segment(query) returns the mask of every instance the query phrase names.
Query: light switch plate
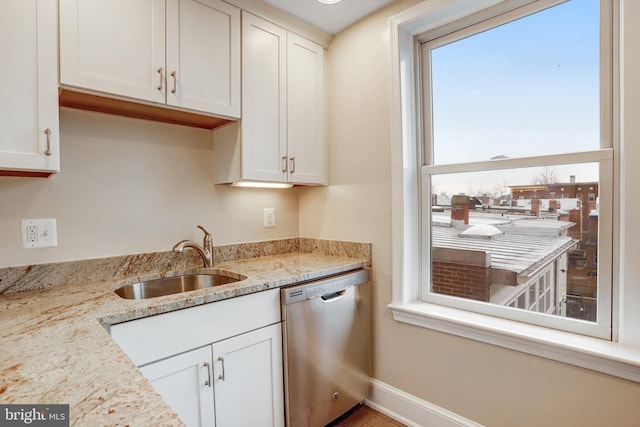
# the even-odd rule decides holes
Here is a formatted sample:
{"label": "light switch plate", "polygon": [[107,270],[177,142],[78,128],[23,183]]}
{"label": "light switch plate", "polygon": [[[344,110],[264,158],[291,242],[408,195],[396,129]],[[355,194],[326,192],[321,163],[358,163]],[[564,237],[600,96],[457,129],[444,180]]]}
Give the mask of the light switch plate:
{"label": "light switch plate", "polygon": [[21,229],[23,248],[28,249],[34,248],[57,247],[57,237],[56,220],[53,218],[46,218],[44,219],[23,219],[21,222]]}
{"label": "light switch plate", "polygon": [[275,226],[275,208],[264,208],[264,218],[263,220],[264,228],[274,228]]}

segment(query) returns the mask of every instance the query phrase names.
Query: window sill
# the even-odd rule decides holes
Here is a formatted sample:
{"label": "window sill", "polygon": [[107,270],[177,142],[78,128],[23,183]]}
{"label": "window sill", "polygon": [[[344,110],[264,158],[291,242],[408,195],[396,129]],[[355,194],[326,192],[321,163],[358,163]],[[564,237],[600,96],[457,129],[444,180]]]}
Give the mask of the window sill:
{"label": "window sill", "polygon": [[522,323],[424,302],[415,302],[407,304],[392,304],[388,306],[393,312],[394,320],[487,343],[604,373],[640,383],[640,348],[627,346],[622,344]]}

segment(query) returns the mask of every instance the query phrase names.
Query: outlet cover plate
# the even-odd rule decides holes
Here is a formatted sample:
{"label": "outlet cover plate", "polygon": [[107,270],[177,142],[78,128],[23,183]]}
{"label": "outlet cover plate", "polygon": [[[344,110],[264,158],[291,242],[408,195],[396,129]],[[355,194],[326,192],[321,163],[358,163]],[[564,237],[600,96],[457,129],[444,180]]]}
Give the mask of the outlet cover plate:
{"label": "outlet cover plate", "polygon": [[23,248],[28,249],[36,248],[55,247],[57,246],[57,237],[56,220],[53,218],[46,218],[42,219],[23,219],[21,222],[21,229]]}

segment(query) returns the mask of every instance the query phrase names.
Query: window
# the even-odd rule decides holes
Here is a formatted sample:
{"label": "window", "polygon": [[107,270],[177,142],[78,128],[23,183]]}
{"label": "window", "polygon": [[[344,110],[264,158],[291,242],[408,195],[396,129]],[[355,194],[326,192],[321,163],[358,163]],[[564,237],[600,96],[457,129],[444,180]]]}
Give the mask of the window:
{"label": "window", "polygon": [[[478,151],[459,149],[459,160],[448,160],[437,153],[438,147],[431,109],[438,106],[431,103],[431,56],[425,57],[423,48],[445,46],[521,19],[559,10],[574,3],[551,0],[479,0],[472,2],[443,2],[427,0],[389,19],[392,51],[392,127],[393,289],[392,312],[395,320],[477,340],[615,375],[640,382],[640,331],[636,306],[640,301],[637,279],[640,269],[635,261],[640,247],[632,233],[638,213],[629,203],[637,177],[626,141],[638,140],[634,127],[630,125],[640,108],[624,102],[619,90],[626,94],[625,76],[638,75],[640,63],[620,61],[621,53],[637,52],[637,38],[628,34],[640,13],[638,3],[622,0],[601,0],[599,5],[598,138],[587,148],[534,147],[535,152],[525,153],[515,139],[509,143],[521,151],[505,153],[492,149],[478,157],[468,157]],[[538,273],[549,270],[543,281],[538,277],[538,289],[531,289],[536,271],[507,291],[518,290],[495,303],[449,295],[432,286],[431,276],[439,272],[432,268],[432,259],[447,261],[474,260],[467,274],[479,275],[491,260],[486,252],[470,246],[457,255],[446,247],[448,227],[437,228],[437,223],[446,221],[447,184],[456,180],[461,181],[469,199],[469,214],[495,207],[494,187],[486,185],[486,176],[517,172],[530,177],[546,168],[562,169],[558,188],[535,188],[538,199],[533,198],[532,182],[511,182],[512,205],[539,200],[541,212],[564,210],[568,204],[575,207],[574,220],[579,236],[572,238],[576,247],[559,247],[566,254],[541,267]],[[597,284],[597,295],[590,298],[548,283],[562,282],[570,266],[580,269]],[[595,171],[592,183],[573,170],[577,166]],[[596,202],[588,202],[588,192],[578,202],[579,188],[595,193]],[[619,156],[618,146],[627,147],[627,156]],[[483,289],[466,289],[470,294],[481,295]],[[458,133],[453,141],[458,144],[466,136]],[[545,191],[559,195],[556,199],[544,197]],[[509,205],[502,192],[499,205]],[[591,254],[584,245],[598,245]],[[470,243],[482,234],[471,232]],[[536,306],[532,301],[534,293],[540,297]],[[465,213],[464,200],[457,213]],[[489,287],[489,297],[499,295]],[[434,201],[428,197],[430,193],[438,194]]]}
{"label": "window", "polygon": [[[607,55],[600,56],[600,32],[612,29],[600,23],[600,2],[596,0],[572,0],[555,4],[532,4],[458,30],[428,32],[420,36],[422,73],[424,124],[420,214],[424,233],[422,241],[422,300],[435,303],[610,339],[611,279],[608,272],[591,271],[587,266],[594,257],[612,258],[601,250],[612,245],[597,241],[612,233],[589,233],[591,216],[599,215],[598,227],[609,227],[612,219],[581,202],[582,197],[557,201],[554,190],[558,185],[599,186],[611,197],[613,187],[601,184],[613,182],[611,123],[604,114],[611,102],[610,82],[600,77],[611,67]],[[582,296],[592,301],[589,317],[578,316],[566,307]],[[431,194],[447,194],[451,204],[434,206]],[[563,274],[548,274],[560,265],[568,265]]]}

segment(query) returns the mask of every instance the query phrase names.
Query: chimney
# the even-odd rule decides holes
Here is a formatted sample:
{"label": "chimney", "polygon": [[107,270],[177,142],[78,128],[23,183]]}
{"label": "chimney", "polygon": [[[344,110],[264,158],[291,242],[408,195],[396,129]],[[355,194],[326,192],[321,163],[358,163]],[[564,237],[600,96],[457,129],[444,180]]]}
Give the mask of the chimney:
{"label": "chimney", "polygon": [[469,196],[463,195],[453,195],[451,201],[451,216],[452,224],[458,223],[469,224]]}
{"label": "chimney", "polygon": [[532,199],[531,202],[531,211],[534,216],[540,216],[540,199]]}
{"label": "chimney", "polygon": [[570,175],[570,183],[574,184],[576,183],[576,179],[575,175]]}

